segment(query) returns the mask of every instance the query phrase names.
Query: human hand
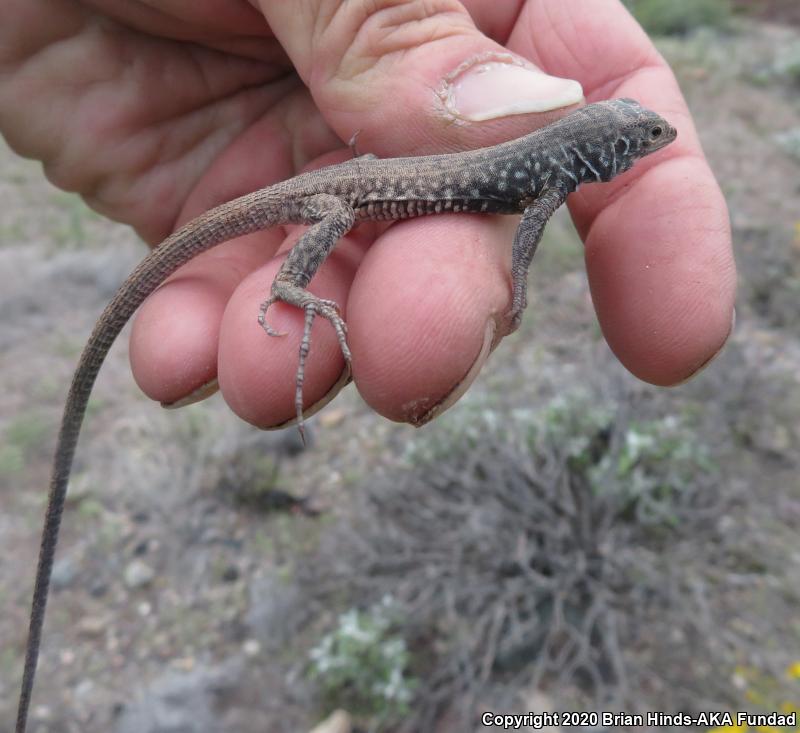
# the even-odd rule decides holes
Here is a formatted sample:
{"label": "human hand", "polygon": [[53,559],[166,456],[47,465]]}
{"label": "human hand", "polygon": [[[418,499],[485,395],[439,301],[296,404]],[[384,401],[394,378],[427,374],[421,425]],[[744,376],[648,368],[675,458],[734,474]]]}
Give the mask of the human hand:
{"label": "human hand", "polygon": [[[502,71],[477,78],[454,92],[449,109],[439,94],[449,76],[465,62],[507,49],[553,74],[581,80],[588,100],[629,95],[661,113],[681,131],[677,143],[610,184],[584,187],[569,204],[583,238],[592,293],[605,336],[623,363],[637,376],[660,385],[687,378],[720,349],[730,331],[735,275],[725,202],[703,158],[687,111],[670,71],[617,0],[549,0],[497,3],[455,2],[371,4],[369,13],[358,3],[259,3],[230,2],[160,3],[158,12],[143,4],[112,0],[11,0],[9,11],[19,22],[0,31],[0,127],[19,152],[42,159],[53,182],[83,194],[100,212],[132,224],[151,244],[210,206],[298,173],[302,167],[347,158],[341,142],[359,130],[358,148],[384,157],[469,149],[517,137],[563,113],[508,115],[505,90],[528,111],[537,98],[553,96],[514,66],[506,83]],[[503,331],[510,298],[508,223],[494,218],[457,215],[401,222],[384,232],[363,225],[343,241],[314,280],[310,289],[345,306],[358,390],[376,410],[393,419],[422,423],[450,403],[476,372]],[[283,306],[270,311],[272,325],[291,334],[285,339],[267,339],[254,319],[284,253],[299,234],[276,229],[224,244],[186,265],[142,307],[132,336],[131,355],[136,380],[151,397],[171,403],[218,376],[224,397],[238,415],[260,426],[277,425],[293,415],[294,374],[303,313]],[[306,373],[306,405],[322,400],[343,368],[334,333],[322,323],[314,329],[313,349]],[[471,122],[487,105],[496,111],[492,121]]]}

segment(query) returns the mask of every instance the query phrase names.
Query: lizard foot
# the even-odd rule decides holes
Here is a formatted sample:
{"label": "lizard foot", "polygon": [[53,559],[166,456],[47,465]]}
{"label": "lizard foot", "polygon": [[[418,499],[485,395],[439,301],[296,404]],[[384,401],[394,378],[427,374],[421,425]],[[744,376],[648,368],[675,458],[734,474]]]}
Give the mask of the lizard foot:
{"label": "lizard foot", "polygon": [[338,306],[334,301],[322,299],[311,296],[302,305],[305,312],[305,319],[304,328],[299,350],[299,361],[296,376],[296,384],[295,403],[298,425],[302,437],[303,434],[303,386],[306,360],[310,350],[311,330],[314,319],[318,315],[328,320],[334,328],[345,363],[349,366],[351,362],[351,353],[346,338],[347,329],[345,321],[340,315]]}
{"label": "lizard foot", "polygon": [[270,306],[279,300],[278,296],[272,295],[262,303],[259,310],[258,323],[265,331],[269,336],[278,337],[287,335],[286,332],[275,331],[266,321],[266,313]]}
{"label": "lizard foot", "polygon": [[507,315],[510,323],[509,330],[509,334],[514,333],[518,329],[522,321],[524,309],[524,306],[518,310],[513,308]]}
{"label": "lizard foot", "polygon": [[[321,316],[329,321],[335,330],[343,357],[348,367],[351,362],[351,353],[346,339],[347,329],[346,324],[339,312],[339,306],[335,301],[319,298],[303,290],[284,294],[272,294],[260,307],[258,322],[269,336],[285,336],[285,332],[275,331],[266,321],[266,312],[273,303],[281,301],[303,308],[305,315],[304,327],[299,349],[299,358],[296,376],[295,405],[298,429],[304,442],[303,389],[306,362],[310,350],[312,326],[315,318]],[[293,297],[302,293],[302,298]]]}

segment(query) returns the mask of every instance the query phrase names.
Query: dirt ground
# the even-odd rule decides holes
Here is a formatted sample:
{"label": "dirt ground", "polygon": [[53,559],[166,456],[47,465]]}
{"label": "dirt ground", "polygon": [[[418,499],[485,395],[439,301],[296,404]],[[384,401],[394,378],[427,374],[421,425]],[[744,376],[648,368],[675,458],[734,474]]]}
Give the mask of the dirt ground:
{"label": "dirt ground", "polygon": [[[301,452],[295,434],[263,434],[235,420],[219,397],[178,412],[165,412],[141,396],[129,374],[125,338],[113,350],[92,399],[78,454],[55,572],[30,729],[42,733],[129,731],[305,731],[318,719],[282,643],[292,634],[287,590],[295,556],[309,552],[377,472],[403,471],[402,446],[432,440],[447,424],[419,432],[377,418],[349,388],[313,422],[313,445]],[[584,277],[579,243],[563,216],[552,224],[532,275],[532,318],[493,357],[467,399],[444,419],[459,421],[470,404],[487,404],[497,411],[544,401],[580,383],[626,383],[656,414],[693,413],[732,493],[740,497],[720,520],[741,543],[718,583],[706,587],[704,602],[723,642],[748,652],[734,664],[719,669],[681,642],[681,628],[669,639],[642,638],[627,654],[651,659],[652,675],[627,681],[641,708],[677,712],[670,705],[726,700],[731,707],[753,705],[753,686],[762,689],[800,658],[798,607],[800,583],[800,367],[800,142],[793,152],[781,136],[794,130],[800,139],[800,87],[774,69],[776,56],[793,46],[800,58],[800,31],[788,24],[742,19],[730,33],[706,32],[661,44],[687,95],[709,158],[730,204],[741,283],[735,332],[724,353],[700,377],[677,389],[661,390],[637,383],[613,359],[598,334]],[[36,164],[16,157],[4,146],[0,152],[0,372],[0,677],[0,732],[12,729],[49,463],[65,390],[84,338],[101,309],[144,250],[129,231],[95,216],[79,201],[50,187]],[[310,515],[259,489],[266,484],[308,498],[319,514]],[[674,563],[704,576],[683,546]],[[558,691],[548,690],[547,705],[560,705]],[[682,676],[682,689],[668,686]]]}

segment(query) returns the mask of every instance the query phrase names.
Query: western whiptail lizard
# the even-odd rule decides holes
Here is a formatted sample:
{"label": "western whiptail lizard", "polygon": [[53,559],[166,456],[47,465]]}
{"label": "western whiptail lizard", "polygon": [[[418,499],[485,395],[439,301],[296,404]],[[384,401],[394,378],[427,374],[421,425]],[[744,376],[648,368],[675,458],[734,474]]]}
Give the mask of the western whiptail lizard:
{"label": "western whiptail lizard", "polygon": [[306,287],[339,239],[360,221],[401,219],[447,212],[522,214],[511,252],[512,299],[509,317],[512,330],[518,326],[526,304],[526,274],[548,218],[581,183],[608,181],[631,167],[636,160],[669,144],[677,133],[667,121],[628,98],[591,104],[546,127],[515,140],[479,150],[434,156],[382,159],[368,155],[300,175],[220,205],[181,227],[148,255],[122,285],[97,322],[78,363],[68,395],[58,439],[35,582],[16,732],[25,733],[51,574],[73,457],[91,389],[109,348],[136,309],[173,272],[200,253],[233,238],[281,224],[297,223],[311,225],[285,258],[257,319],[270,336],[280,335],[265,321],[269,306],[279,301],[305,310],[296,381],[295,406],[301,434],[303,421],[303,381],[313,319],[318,315],[328,320],[335,330],[346,364],[351,360],[345,325],[336,303],[313,296]]}

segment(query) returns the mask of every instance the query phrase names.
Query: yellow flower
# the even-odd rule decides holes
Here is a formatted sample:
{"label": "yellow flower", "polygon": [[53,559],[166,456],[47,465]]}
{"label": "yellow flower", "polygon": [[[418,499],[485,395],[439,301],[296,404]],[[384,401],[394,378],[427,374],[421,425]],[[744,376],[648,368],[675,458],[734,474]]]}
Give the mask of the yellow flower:
{"label": "yellow flower", "polygon": [[[787,670],[787,674],[790,679],[800,679],[800,661],[798,661],[789,666]],[[797,229],[798,243],[800,243],[800,222],[796,224]]]}
{"label": "yellow flower", "polygon": [[745,724],[741,725],[732,725],[720,726],[709,729],[708,733],[744,733],[749,727]]}
{"label": "yellow flower", "polygon": [[750,702],[756,705],[762,705],[766,706],[766,701],[765,701],[763,693],[752,688],[746,690],[744,694],[746,699]]}

